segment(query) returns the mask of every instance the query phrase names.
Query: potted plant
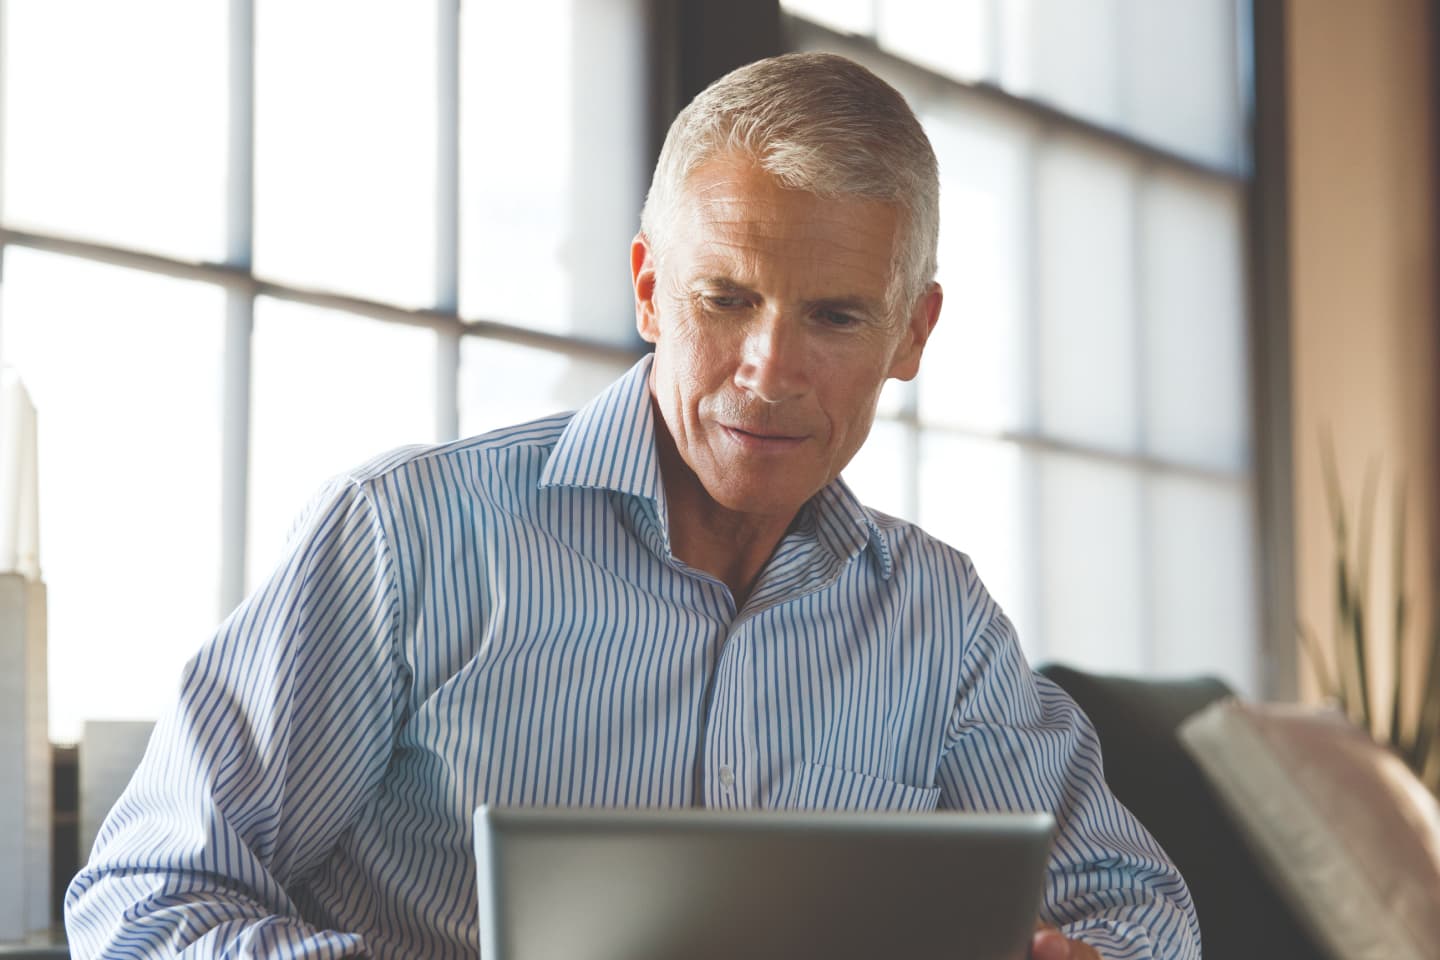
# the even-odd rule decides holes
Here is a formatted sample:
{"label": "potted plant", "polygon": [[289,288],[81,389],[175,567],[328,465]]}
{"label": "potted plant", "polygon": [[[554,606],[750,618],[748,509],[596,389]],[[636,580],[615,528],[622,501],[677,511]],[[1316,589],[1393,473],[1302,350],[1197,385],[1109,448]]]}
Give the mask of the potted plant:
{"label": "potted plant", "polygon": [[[1325,432],[1321,438],[1321,458],[1333,540],[1334,620],[1328,649],[1310,628],[1299,626],[1302,643],[1324,695],[1374,739],[1392,749],[1433,793],[1440,793],[1440,628],[1418,631],[1410,621],[1410,605],[1405,585],[1406,500],[1403,479],[1395,480],[1391,532],[1393,591],[1381,601],[1373,596],[1372,585],[1376,497],[1380,470],[1375,460],[1368,466],[1354,524],[1344,497],[1331,436]],[[1373,682],[1376,667],[1387,654],[1391,661],[1388,686],[1377,691]],[[1420,683],[1410,695],[1414,675],[1405,667],[1421,664]]]}

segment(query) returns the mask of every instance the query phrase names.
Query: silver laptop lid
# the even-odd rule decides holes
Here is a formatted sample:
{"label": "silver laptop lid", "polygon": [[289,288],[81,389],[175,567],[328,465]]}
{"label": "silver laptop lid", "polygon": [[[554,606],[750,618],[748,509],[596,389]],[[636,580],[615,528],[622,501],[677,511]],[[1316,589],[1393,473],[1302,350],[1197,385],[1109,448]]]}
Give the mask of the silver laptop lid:
{"label": "silver laptop lid", "polygon": [[684,810],[625,811],[481,808],[476,813],[481,955],[486,960],[874,960],[878,958],[992,960],[1025,958],[1038,910],[1054,820],[1046,814],[751,812]]}

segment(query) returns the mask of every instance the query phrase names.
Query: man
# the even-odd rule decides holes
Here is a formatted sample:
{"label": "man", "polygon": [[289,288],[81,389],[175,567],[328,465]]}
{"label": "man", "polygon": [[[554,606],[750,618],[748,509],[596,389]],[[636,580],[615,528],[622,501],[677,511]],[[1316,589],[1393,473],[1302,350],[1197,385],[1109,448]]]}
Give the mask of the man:
{"label": "man", "polygon": [[880,809],[1049,809],[1060,825],[1042,916],[1034,957],[1198,957],[1198,929],[1185,885],[1153,841],[1104,788],[1095,736],[1072,702],[1026,667],[1008,622],[985,592],[967,558],[908,524],[865,510],[837,477],[867,435],[884,380],[913,378],[942,302],[934,280],[938,189],[931,146],[897,92],[841,57],[794,54],[741,68],[705,91],[671,127],[631,253],[638,331],[656,350],[583,410],[435,448],[401,450],[335,481],[314,503],[279,569],[223,625],[187,668],[180,696],[66,897],[72,949],[83,956],[473,957],[477,939],[470,815],[478,803]]}

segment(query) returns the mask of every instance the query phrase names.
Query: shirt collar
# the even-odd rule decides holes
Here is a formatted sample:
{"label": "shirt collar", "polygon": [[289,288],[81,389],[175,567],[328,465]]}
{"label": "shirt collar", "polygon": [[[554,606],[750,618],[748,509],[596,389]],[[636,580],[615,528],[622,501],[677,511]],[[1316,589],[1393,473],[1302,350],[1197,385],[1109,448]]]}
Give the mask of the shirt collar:
{"label": "shirt collar", "polygon": [[[813,496],[803,509],[801,522],[813,522],[817,539],[838,558],[849,560],[868,547],[883,579],[889,580],[893,572],[893,559],[888,545],[870,510],[863,505],[842,478],[838,477]],[[804,512],[809,512],[809,519],[803,516]]]}
{"label": "shirt collar", "polygon": [[573,416],[557,441],[540,477],[540,487],[567,486],[606,489],[661,502],[663,498],[660,480],[649,386],[649,378],[653,355],[647,355]]}
{"label": "shirt collar", "polygon": [[[649,380],[654,355],[647,355],[572,417],[557,441],[539,478],[539,487],[564,486],[605,489],[654,501],[661,524],[665,523],[664,494],[660,474]],[[813,536],[839,559],[848,560],[869,546],[883,578],[889,579],[893,571],[892,555],[873,517],[841,478],[835,479],[806,503],[797,519],[796,529],[813,528]]]}

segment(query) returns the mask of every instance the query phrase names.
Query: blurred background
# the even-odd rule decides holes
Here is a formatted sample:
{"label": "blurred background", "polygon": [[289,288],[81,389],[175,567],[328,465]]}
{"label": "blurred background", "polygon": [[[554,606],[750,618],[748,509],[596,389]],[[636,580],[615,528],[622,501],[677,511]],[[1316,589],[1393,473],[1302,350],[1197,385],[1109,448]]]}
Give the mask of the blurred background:
{"label": "blurred background", "polygon": [[1382,516],[1396,480],[1408,489],[1406,542],[1376,553],[1380,591],[1410,583],[1414,622],[1428,622],[1435,578],[1436,318],[1435,5],[1427,0],[697,0],[129,0],[0,0],[0,357],[11,378],[6,416],[34,407],[33,443],[10,451],[12,564],[45,583],[46,729],[53,742],[78,742],[87,722],[153,719],[171,698],[181,665],[275,562],[291,521],[324,479],[394,445],[441,441],[581,404],[638,358],[626,257],[661,136],[678,106],[730,66],[785,49],[835,49],[868,64],[908,96],[941,159],[943,314],[918,381],[889,389],[869,443],[844,475],[869,505],[916,522],[970,554],[1034,659],[1141,676],[1214,673],[1248,696],[1287,699],[1312,690],[1295,625],[1330,629],[1331,531],[1322,493],[1318,437],[1333,435],[1343,483],[1358,489],[1367,463],[1382,464]]}

